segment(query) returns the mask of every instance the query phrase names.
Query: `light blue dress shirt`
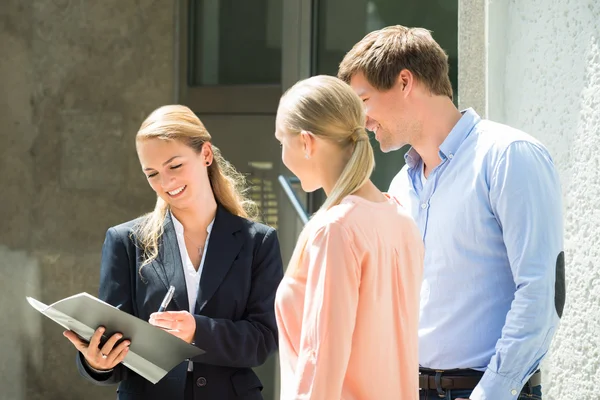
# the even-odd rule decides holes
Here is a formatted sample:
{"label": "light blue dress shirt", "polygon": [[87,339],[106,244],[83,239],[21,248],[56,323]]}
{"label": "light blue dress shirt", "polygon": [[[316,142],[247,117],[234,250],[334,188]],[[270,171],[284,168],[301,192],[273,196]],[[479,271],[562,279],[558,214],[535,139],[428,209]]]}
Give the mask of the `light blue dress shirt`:
{"label": "light blue dress shirt", "polygon": [[441,164],[431,171],[427,179],[422,179],[423,162],[414,148],[405,155],[406,164],[393,181],[389,189],[411,212],[421,232],[425,245],[424,277],[421,292],[419,339],[419,362],[422,367],[436,369],[468,368],[486,371],[470,399],[517,399],[522,387],[539,366],[548,349],[558,325],[564,302],[563,220],[559,178],[552,160],[544,146],[534,138],[518,130],[480,118],[472,109],[468,109],[439,148]]}

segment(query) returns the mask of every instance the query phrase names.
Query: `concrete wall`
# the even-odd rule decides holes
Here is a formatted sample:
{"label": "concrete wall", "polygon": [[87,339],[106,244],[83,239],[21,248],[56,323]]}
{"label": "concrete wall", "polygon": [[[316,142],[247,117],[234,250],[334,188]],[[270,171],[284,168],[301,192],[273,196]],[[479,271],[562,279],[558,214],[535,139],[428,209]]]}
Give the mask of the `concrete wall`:
{"label": "concrete wall", "polygon": [[87,1],[3,0],[0,6],[0,229],[0,302],[2,321],[0,332],[0,398],[13,400],[30,399],[114,399],[114,388],[101,388],[87,383],[78,376],[74,363],[75,351],[63,335],[60,327],[34,311],[25,301],[26,294],[48,303],[82,291],[97,294],[100,251],[106,227],[140,215],[153,207],[153,197],[140,170],[134,147],[134,136],[143,118],[154,108],[172,101],[174,89],[173,74],[173,2],[157,0],[124,1],[120,0]]}
{"label": "concrete wall", "polygon": [[565,219],[565,242],[567,285],[567,302],[561,327],[555,338],[544,368],[545,398],[558,400],[577,399],[599,399],[597,384],[600,380],[600,236],[600,88],[600,3],[596,0],[504,0],[488,2],[489,34],[487,53],[488,69],[487,104],[490,118],[503,122],[526,131],[543,141],[553,156],[558,167],[563,187]]}

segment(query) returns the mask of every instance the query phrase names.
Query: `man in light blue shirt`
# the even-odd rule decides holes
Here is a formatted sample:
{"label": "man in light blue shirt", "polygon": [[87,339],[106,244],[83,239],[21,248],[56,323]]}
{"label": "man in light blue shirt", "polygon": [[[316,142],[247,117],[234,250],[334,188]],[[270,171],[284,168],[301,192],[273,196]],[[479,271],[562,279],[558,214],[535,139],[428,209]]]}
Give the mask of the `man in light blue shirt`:
{"label": "man in light blue shirt", "polygon": [[559,179],[551,157],[543,145],[531,136],[510,127],[481,119],[472,108],[461,112],[453,104],[446,55],[427,30],[394,26],[370,33],[348,53],[340,65],[338,76],[350,84],[365,103],[368,129],[374,132],[383,152],[398,150],[407,143],[412,146],[405,157],[406,164],[392,182],[389,192],[411,211],[421,231],[425,246],[424,276],[421,293],[419,338],[420,398],[508,400],[541,398],[540,362],[546,354],[558,326],[565,300],[562,203]]}

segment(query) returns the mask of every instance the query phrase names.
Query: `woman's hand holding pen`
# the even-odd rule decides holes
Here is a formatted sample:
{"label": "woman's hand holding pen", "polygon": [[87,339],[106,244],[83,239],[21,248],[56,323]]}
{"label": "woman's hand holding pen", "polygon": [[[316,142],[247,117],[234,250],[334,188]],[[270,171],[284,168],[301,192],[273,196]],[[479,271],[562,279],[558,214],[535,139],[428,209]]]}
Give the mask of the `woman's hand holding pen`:
{"label": "woman's hand holding pen", "polygon": [[113,334],[100,349],[100,342],[102,335],[105,331],[104,327],[99,327],[92,336],[89,343],[81,339],[73,331],[65,331],[63,334],[84,356],[87,362],[92,368],[100,371],[113,369],[116,365],[123,361],[125,357],[128,353],[130,342],[129,340],[125,340],[116,346],[115,345],[123,336],[119,333]]}
{"label": "woman's hand holding pen", "polygon": [[196,329],[196,322],[192,314],[186,311],[168,311],[166,312],[157,312],[150,315],[149,323],[156,326],[164,329],[173,335],[189,343],[193,342]]}

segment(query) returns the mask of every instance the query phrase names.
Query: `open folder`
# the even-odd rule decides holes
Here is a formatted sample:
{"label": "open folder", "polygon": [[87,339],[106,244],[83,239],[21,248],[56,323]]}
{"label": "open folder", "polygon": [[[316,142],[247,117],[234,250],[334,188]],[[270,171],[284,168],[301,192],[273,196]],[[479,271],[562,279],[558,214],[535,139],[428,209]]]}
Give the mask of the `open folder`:
{"label": "open folder", "polygon": [[153,383],[157,382],[176,366],[187,359],[202,355],[204,351],[149,323],[123,311],[87,293],[80,293],[73,296],[60,300],[48,306],[28,296],[27,301],[37,310],[63,327],[74,332],[86,341],[90,340],[97,327],[102,326],[106,328],[102,341],[106,340],[114,333],[122,333],[124,338],[131,340],[130,349],[122,363],[127,367]]}

